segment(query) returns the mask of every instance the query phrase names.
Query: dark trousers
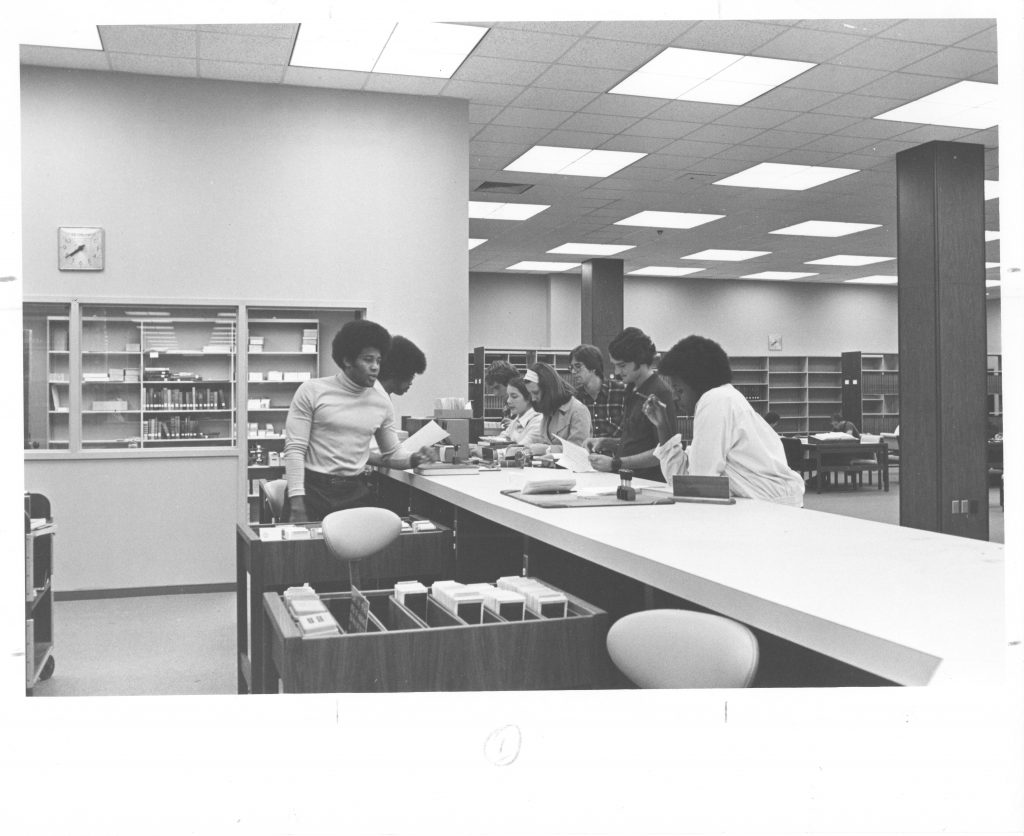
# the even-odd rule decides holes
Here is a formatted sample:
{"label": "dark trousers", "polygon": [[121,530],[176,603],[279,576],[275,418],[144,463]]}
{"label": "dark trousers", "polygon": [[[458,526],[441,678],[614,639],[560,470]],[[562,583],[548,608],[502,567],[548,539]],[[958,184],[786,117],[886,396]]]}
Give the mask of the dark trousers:
{"label": "dark trousers", "polygon": [[335,511],[374,504],[363,476],[339,476],[321,473],[306,469],[304,481],[305,495],[305,507],[308,519],[312,521],[322,521],[326,515]]}

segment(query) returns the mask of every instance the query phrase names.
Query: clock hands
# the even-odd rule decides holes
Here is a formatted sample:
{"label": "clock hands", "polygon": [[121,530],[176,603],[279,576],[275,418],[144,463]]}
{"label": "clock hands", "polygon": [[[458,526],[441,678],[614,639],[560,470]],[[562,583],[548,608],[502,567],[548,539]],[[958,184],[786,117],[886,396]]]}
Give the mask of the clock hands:
{"label": "clock hands", "polygon": [[75,255],[79,252],[85,249],[85,244],[80,244],[79,246],[70,252],[65,255],[65,259],[69,258]]}

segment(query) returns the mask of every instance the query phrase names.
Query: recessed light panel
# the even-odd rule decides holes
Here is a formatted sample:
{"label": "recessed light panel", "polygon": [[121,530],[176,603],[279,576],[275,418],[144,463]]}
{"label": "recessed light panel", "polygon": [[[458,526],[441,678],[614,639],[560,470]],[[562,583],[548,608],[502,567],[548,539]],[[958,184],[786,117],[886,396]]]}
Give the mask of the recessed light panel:
{"label": "recessed light panel", "polygon": [[642,276],[655,276],[678,277],[692,274],[698,272],[702,272],[705,268],[686,268],[668,267],[650,266],[630,271],[625,275]]}
{"label": "recessed light panel", "polygon": [[607,177],[645,156],[645,153],[588,149],[538,145],[533,147],[507,166],[503,170],[596,177]]}
{"label": "recessed light panel", "polygon": [[1000,197],[999,196],[999,181],[985,180],[984,183],[984,200],[986,201]]}
{"label": "recessed light panel", "polygon": [[987,242],[1000,239],[1000,231],[986,230],[985,233],[985,241]]}
{"label": "recessed light panel", "polygon": [[878,224],[871,224],[819,221],[807,221],[793,226],[771,231],[771,234],[777,234],[819,237],[839,237],[882,226]]}
{"label": "recessed light panel", "polygon": [[34,23],[27,21],[17,27],[19,43],[30,45],[96,50],[103,50],[97,26],[68,22],[57,19],[50,19],[45,22]]}
{"label": "recessed light panel", "polygon": [[770,254],[770,251],[759,251],[716,249],[709,249],[680,257],[681,259],[692,260],[723,261],[743,261]]}
{"label": "recessed light panel", "polygon": [[969,81],[960,81],[948,87],[909,103],[875,116],[876,119],[978,129],[985,129],[998,125],[999,119],[998,84]]}
{"label": "recessed light panel", "polygon": [[871,275],[863,277],[845,280],[845,283],[876,284],[897,284],[897,276],[879,275]]}
{"label": "recessed light panel", "polygon": [[577,243],[567,243],[546,252],[553,254],[588,255],[599,256],[612,256],[629,249],[633,249],[635,245],[621,245],[599,244]]}
{"label": "recessed light panel", "polygon": [[623,225],[658,228],[689,229],[724,217],[724,215],[649,210],[640,212],[634,215],[615,222],[616,225]]}
{"label": "recessed light panel", "polygon": [[580,267],[581,263],[565,262],[535,261],[522,261],[505,268],[507,270],[514,270],[538,272],[560,272]]}
{"label": "recessed light panel", "polygon": [[750,279],[779,280],[788,280],[812,277],[820,274],[817,273],[787,272],[785,271],[765,271],[763,272],[742,276],[739,278]]}
{"label": "recessed light panel", "polygon": [[831,167],[769,163],[761,163],[745,170],[713,183],[714,185],[789,190],[805,190],[858,172],[860,170]]}
{"label": "recessed light panel", "polygon": [[986,269],[994,269],[999,267],[1000,266],[1000,262],[987,262],[985,263]]}
{"label": "recessed light panel", "polygon": [[471,250],[480,245],[486,242],[489,239],[475,238],[468,238],[468,249]]}
{"label": "recessed light panel", "polygon": [[708,51],[669,47],[610,90],[609,93],[702,102],[740,105],[748,102],[813,67],[812,63]]}
{"label": "recessed light panel", "polygon": [[347,21],[343,23],[301,24],[290,63],[294,66],[301,66],[441,78],[450,78],[488,30],[484,27],[437,23]]}
{"label": "recessed light panel", "polygon": [[848,255],[837,255],[808,262],[804,264],[827,266],[848,266],[857,267],[895,260],[895,257],[864,256]]}
{"label": "recessed light panel", "polygon": [[984,285],[988,288],[994,287],[1001,286],[1001,280],[997,279],[992,280],[986,280]]}
{"label": "recessed light panel", "polygon": [[495,220],[525,220],[550,207],[550,205],[505,203],[478,201],[468,201],[468,218]]}

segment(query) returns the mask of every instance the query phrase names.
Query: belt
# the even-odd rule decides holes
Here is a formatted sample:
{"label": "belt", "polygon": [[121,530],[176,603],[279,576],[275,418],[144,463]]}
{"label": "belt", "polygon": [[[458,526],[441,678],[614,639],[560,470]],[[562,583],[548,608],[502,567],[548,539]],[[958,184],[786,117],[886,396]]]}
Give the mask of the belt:
{"label": "belt", "polygon": [[324,473],[305,468],[305,480],[312,482],[312,483],[330,487],[363,482],[362,475],[347,476],[336,474]]}

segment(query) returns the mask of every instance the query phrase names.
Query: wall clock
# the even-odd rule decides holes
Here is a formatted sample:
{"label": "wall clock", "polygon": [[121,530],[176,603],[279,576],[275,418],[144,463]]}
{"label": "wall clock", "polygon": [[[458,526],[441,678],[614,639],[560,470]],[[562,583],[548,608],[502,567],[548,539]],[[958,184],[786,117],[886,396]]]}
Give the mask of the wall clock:
{"label": "wall clock", "polygon": [[58,266],[60,270],[102,270],[104,266],[104,230],[98,227],[60,227],[58,233]]}

